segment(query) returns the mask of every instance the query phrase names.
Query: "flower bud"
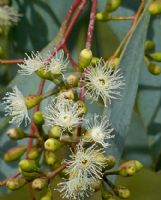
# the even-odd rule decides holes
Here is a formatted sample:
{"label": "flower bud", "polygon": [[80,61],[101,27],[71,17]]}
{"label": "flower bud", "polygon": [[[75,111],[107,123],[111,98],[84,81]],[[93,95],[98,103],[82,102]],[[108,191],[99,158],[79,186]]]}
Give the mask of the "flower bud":
{"label": "flower bud", "polygon": [[8,162],[14,161],[19,159],[25,152],[26,151],[26,147],[22,146],[18,146],[20,147],[14,147],[8,150],[4,155],[4,160]]}
{"label": "flower bud", "polygon": [[45,187],[46,187],[48,183],[48,179],[46,178],[37,178],[33,180],[32,184],[32,188],[36,190],[41,190]]}
{"label": "flower bud", "polygon": [[153,41],[151,40],[147,40],[145,43],[145,50],[148,51],[153,50],[155,47],[155,45]]}
{"label": "flower bud", "polygon": [[50,71],[47,71],[45,67],[42,67],[36,71],[36,73],[40,78],[48,80],[53,81],[54,78],[53,75]]}
{"label": "flower bud", "polygon": [[143,165],[138,161],[135,160],[131,160],[126,162],[122,164],[121,164],[118,170],[119,170],[119,175],[127,177],[127,176],[131,176],[133,175],[143,167]]}
{"label": "flower bud", "polygon": [[112,12],[119,8],[120,4],[121,6],[122,0],[108,0],[105,8],[105,12]]}
{"label": "flower bud", "polygon": [[72,73],[74,74],[70,74],[66,79],[67,86],[71,88],[76,87],[77,87],[79,82],[80,76],[80,74],[76,73]]}
{"label": "flower bud", "polygon": [[101,21],[107,21],[109,18],[109,16],[107,12],[100,12],[96,14],[96,20]]}
{"label": "flower bud", "polygon": [[123,186],[116,186],[115,189],[115,193],[121,198],[126,199],[130,197],[130,190],[127,188]]}
{"label": "flower bud", "polygon": [[62,95],[65,99],[74,100],[75,97],[74,92],[72,89],[68,89],[68,90],[63,89],[60,91],[60,95]]}
{"label": "flower bud", "polygon": [[83,49],[80,53],[79,60],[79,64],[80,68],[84,69],[85,67],[89,66],[92,59],[92,51],[89,49]]}
{"label": "flower bud", "polygon": [[112,196],[110,192],[105,189],[107,188],[101,187],[102,200],[110,200],[108,199],[112,198]]}
{"label": "flower bud", "polygon": [[55,151],[61,147],[62,145],[59,141],[53,138],[50,138],[46,140],[44,144],[45,149],[49,151]]}
{"label": "flower bud", "polygon": [[108,170],[114,167],[116,161],[114,156],[110,155],[109,155],[106,160],[107,166],[106,165],[105,170]]}
{"label": "flower bud", "polygon": [[160,62],[161,62],[161,52],[156,52],[154,53],[148,54],[149,57],[155,61]]}
{"label": "flower bud", "polygon": [[35,172],[39,171],[39,169],[35,161],[36,160],[32,160],[24,159],[26,160],[22,160],[19,162],[19,166],[22,171],[29,172]]}
{"label": "flower bud", "polygon": [[159,1],[155,1],[151,3],[149,7],[149,11],[151,15],[154,15],[161,14],[161,2]]}
{"label": "flower bud", "polygon": [[107,67],[112,66],[113,71],[114,70],[117,69],[118,66],[120,61],[120,58],[116,57],[115,58],[111,58],[107,63],[106,61],[106,67],[109,68]]}
{"label": "flower bud", "polygon": [[27,182],[24,178],[20,177],[22,178],[15,178],[8,181],[7,181],[6,185],[8,189],[12,190],[16,190],[24,186]]}
{"label": "flower bud", "polygon": [[96,57],[92,57],[91,63],[90,64],[95,66],[98,62],[99,64],[100,59]]}
{"label": "flower bud", "polygon": [[150,63],[148,66],[148,68],[149,72],[153,74],[153,75],[157,75],[161,74],[161,67],[153,63]]}
{"label": "flower bud", "polygon": [[53,138],[58,139],[60,138],[62,131],[61,127],[59,126],[55,126],[51,129],[50,129],[48,134],[49,138]]}
{"label": "flower bud", "polygon": [[36,147],[32,147],[28,153],[28,159],[33,160],[35,160],[39,158],[40,156],[41,151]]}
{"label": "flower bud", "polygon": [[49,188],[47,192],[40,200],[53,200],[52,193],[52,192]]}
{"label": "flower bud", "polygon": [[27,136],[27,135],[24,131],[19,128],[12,128],[8,130],[7,133],[8,137],[11,139],[16,140],[21,139]]}
{"label": "flower bud", "polygon": [[46,164],[50,165],[54,165],[56,163],[57,159],[56,155],[54,155],[56,154],[51,151],[45,151],[45,154],[44,155]]}
{"label": "flower bud", "polygon": [[23,178],[24,176],[26,180],[30,181],[41,176],[41,174],[37,172],[28,172],[22,171],[20,168],[21,173],[23,176]]}
{"label": "flower bud", "polygon": [[42,126],[44,123],[44,118],[42,112],[39,111],[34,113],[33,118],[34,123],[38,126]]}
{"label": "flower bud", "polygon": [[25,102],[28,109],[30,109],[39,104],[43,98],[42,95],[38,95],[40,96],[26,96],[25,98]]}
{"label": "flower bud", "polygon": [[87,109],[85,102],[84,102],[80,100],[78,102],[77,100],[78,110],[79,116],[83,116],[85,113],[86,115]]}

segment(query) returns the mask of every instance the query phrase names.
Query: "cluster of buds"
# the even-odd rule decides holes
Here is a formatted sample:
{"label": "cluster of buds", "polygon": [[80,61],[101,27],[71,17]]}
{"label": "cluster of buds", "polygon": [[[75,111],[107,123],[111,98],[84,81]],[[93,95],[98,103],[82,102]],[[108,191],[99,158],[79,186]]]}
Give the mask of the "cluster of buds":
{"label": "cluster of buds", "polygon": [[[109,171],[115,166],[115,160],[113,156],[106,156],[105,151],[110,145],[110,141],[114,136],[110,121],[110,117],[89,113],[86,101],[88,97],[91,102],[101,103],[105,107],[110,107],[113,100],[120,98],[122,90],[125,84],[123,79],[123,75],[118,67],[119,58],[113,58],[107,61],[102,58],[94,57],[90,49],[83,49],[80,53],[76,71],[66,75],[67,68],[70,68],[70,63],[63,50],[55,51],[55,55],[43,55],[38,52],[31,52],[31,55],[26,54],[26,57],[22,63],[18,65],[19,67],[18,73],[23,76],[31,76],[33,73],[43,80],[50,81],[52,88],[50,91],[36,95],[25,96],[16,85],[3,97],[3,104],[5,108],[5,115],[9,117],[9,122],[13,127],[7,131],[8,137],[12,140],[22,140],[28,138],[35,141],[30,145],[29,144],[22,146],[14,147],[8,150],[4,155],[4,159],[7,163],[18,160],[19,175],[14,178],[9,179],[6,185],[10,190],[16,190],[22,187],[27,183],[31,183],[33,189],[38,191],[46,188],[47,192],[40,200],[52,200],[51,179],[59,174],[62,179],[55,189],[58,190],[63,198],[79,200],[90,196],[96,191],[101,190],[103,199],[114,199],[114,195],[123,198],[129,197],[130,191],[122,186],[114,186],[107,177],[111,173],[123,176],[130,176],[140,169],[141,164],[136,161],[131,161],[127,164],[122,165],[115,172]],[[2,17],[7,20],[4,25],[9,25],[12,23],[17,23],[19,15],[7,6],[3,6],[3,13],[0,7],[0,26]],[[120,5],[122,0],[109,0],[102,15],[110,16],[109,13],[114,12]],[[31,134],[22,130],[22,123],[27,127],[31,124]],[[48,104],[45,108],[41,108],[40,103],[48,98]],[[110,186],[112,190],[109,194],[103,188],[106,183]],[[29,110],[37,108],[31,118]],[[7,15],[3,15],[5,9],[8,9]],[[26,153],[26,158],[20,158]],[[46,172],[44,165],[49,168]],[[96,18],[100,17],[99,12]]]}
{"label": "cluster of buds", "polygon": [[145,62],[147,65],[149,72],[154,75],[158,75],[161,74],[161,66],[160,66],[156,63],[161,62],[161,52],[154,52],[155,47],[155,43],[151,40],[147,40],[145,43],[145,54],[144,58]]}

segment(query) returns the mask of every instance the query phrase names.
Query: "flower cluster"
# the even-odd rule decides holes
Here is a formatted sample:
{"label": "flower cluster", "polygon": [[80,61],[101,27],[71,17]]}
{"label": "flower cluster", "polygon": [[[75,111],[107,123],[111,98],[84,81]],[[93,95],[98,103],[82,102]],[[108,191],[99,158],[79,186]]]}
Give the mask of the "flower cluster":
{"label": "flower cluster", "polygon": [[[110,64],[105,62],[101,59],[94,65],[90,64],[83,72],[80,70],[80,75],[76,77],[73,73],[67,77],[64,73],[69,63],[68,58],[65,58],[63,50],[55,53],[55,57],[45,57],[38,52],[33,52],[25,58],[23,64],[19,64],[19,68],[18,73],[22,75],[30,75],[34,73],[42,78],[49,80],[54,83],[51,91],[39,97],[37,102],[33,96],[28,97],[24,97],[15,85],[12,92],[8,92],[3,99],[5,106],[6,115],[10,115],[12,119],[9,121],[19,126],[24,120],[26,126],[30,121],[28,110],[40,103],[39,99],[43,100],[50,97],[48,104],[44,110],[34,115],[33,119],[38,131],[40,131],[39,138],[42,141],[46,164],[50,166],[55,163],[55,151],[58,151],[60,147],[64,148],[69,147],[71,148],[70,154],[67,159],[63,159],[63,164],[66,166],[65,177],[61,183],[59,183],[57,189],[61,194],[63,198],[79,200],[83,199],[91,195],[95,190],[95,183],[101,184],[104,170],[108,165],[105,150],[110,144],[108,140],[114,137],[112,128],[108,118],[106,116],[102,116],[95,114],[89,120],[85,117],[87,110],[85,101],[79,98],[79,92],[82,88],[85,89],[84,98],[88,95],[92,100],[97,101],[102,98],[104,106],[110,105],[112,100],[118,98],[120,95],[120,89],[124,86],[123,75]],[[22,163],[32,164],[34,170],[37,169],[36,164],[32,161],[24,160],[20,164],[21,171],[26,170],[26,165]],[[45,125],[47,129],[43,127]]]}

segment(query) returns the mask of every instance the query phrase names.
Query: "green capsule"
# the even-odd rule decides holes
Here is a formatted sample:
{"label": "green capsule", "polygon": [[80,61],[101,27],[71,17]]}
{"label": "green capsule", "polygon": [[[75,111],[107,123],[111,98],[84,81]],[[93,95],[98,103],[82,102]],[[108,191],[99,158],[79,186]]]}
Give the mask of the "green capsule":
{"label": "green capsule", "polygon": [[17,146],[19,147],[14,147],[8,150],[4,155],[4,160],[7,162],[9,162],[17,160],[25,153],[26,149],[26,147],[22,146]]}
{"label": "green capsule", "polygon": [[92,57],[91,63],[90,64],[95,66],[96,65],[99,63],[100,59],[96,57]]}
{"label": "green capsule", "polygon": [[149,57],[155,61],[160,62],[161,62],[161,52],[156,52],[154,53],[148,54]]}
{"label": "green capsule", "polygon": [[36,190],[41,190],[48,185],[48,179],[46,178],[37,178],[33,180],[32,183],[32,188]]}
{"label": "green capsule", "polygon": [[22,171],[29,172],[38,172],[39,170],[39,169],[35,160],[24,159],[26,160],[22,160],[19,162],[19,166]]}
{"label": "green capsule", "polygon": [[155,45],[153,41],[151,40],[147,40],[145,43],[145,50],[148,51],[153,50],[155,47]]}
{"label": "green capsule", "polygon": [[122,2],[122,0],[108,0],[105,8],[105,12],[112,12],[118,9],[120,6]]}
{"label": "green capsule", "polygon": [[156,15],[161,14],[161,2],[158,0],[157,1],[153,1],[150,5],[149,7],[149,11],[151,15]]}
{"label": "green capsule", "polygon": [[54,152],[50,151],[45,151],[44,157],[45,159],[46,164],[54,166],[53,165],[56,163],[57,159],[57,158]]}
{"label": "green capsule", "polygon": [[43,125],[45,121],[44,120],[43,113],[39,111],[38,111],[34,113],[33,118],[34,123],[38,126],[42,126]]}
{"label": "green capsule", "polygon": [[80,76],[80,74],[78,73],[72,73],[74,74],[69,74],[71,75],[67,76],[66,81],[68,87],[71,88],[77,87],[79,82]]}
{"label": "green capsule", "polygon": [[161,74],[161,67],[153,63],[150,63],[148,66],[148,68],[149,72],[153,74],[153,75],[157,75]]}
{"label": "green capsule", "polygon": [[116,162],[115,157],[111,155],[109,155],[106,160],[107,166],[106,165],[105,170],[108,170],[113,168]]}
{"label": "green capsule", "polygon": [[16,190],[19,189],[24,186],[27,182],[23,177],[19,177],[21,178],[15,178],[8,181],[7,181],[6,185],[8,189],[12,190]]}
{"label": "green capsule", "polygon": [[134,160],[136,169],[136,171],[140,171],[143,167],[142,163],[136,160]]}
{"label": "green capsule", "polygon": [[28,109],[30,109],[39,104],[43,98],[42,95],[36,96],[32,95],[34,96],[26,96],[25,98],[25,102]]}
{"label": "green capsule", "polygon": [[54,80],[53,74],[49,71],[46,70],[46,67],[42,67],[36,71],[36,73],[40,78],[52,81]]}
{"label": "green capsule", "polygon": [[20,168],[21,173],[26,180],[30,181],[35,179],[36,178],[40,177],[42,175],[40,173],[36,172],[28,172],[22,171]]}
{"label": "green capsule", "polygon": [[46,140],[44,144],[44,148],[49,151],[53,151],[53,152],[59,149],[62,145],[59,141],[53,138],[50,138]]}
{"label": "green capsule", "polygon": [[80,52],[79,59],[79,66],[82,70],[83,69],[89,66],[93,56],[92,55],[92,51],[89,49],[84,49]]}
{"label": "green capsule", "polygon": [[108,13],[104,11],[105,12],[98,12],[96,15],[96,20],[104,22],[104,21],[108,21],[109,19],[109,14]]}
{"label": "green capsule", "polygon": [[59,139],[61,135],[62,131],[61,127],[59,126],[53,126],[53,128],[49,130],[48,136],[50,137],[48,138],[52,138]]}
{"label": "green capsule", "polygon": [[41,153],[40,149],[39,149],[36,147],[32,147],[29,152],[28,155],[28,159],[33,160],[35,160],[39,158]]}
{"label": "green capsule", "polygon": [[19,128],[12,128],[8,130],[7,133],[7,134],[10,139],[17,140],[25,138],[27,135],[24,131]]}

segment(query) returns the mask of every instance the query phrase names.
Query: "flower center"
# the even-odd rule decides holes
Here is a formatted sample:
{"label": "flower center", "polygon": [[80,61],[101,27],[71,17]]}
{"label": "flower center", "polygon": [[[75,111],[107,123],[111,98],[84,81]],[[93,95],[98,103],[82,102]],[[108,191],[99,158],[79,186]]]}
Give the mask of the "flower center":
{"label": "flower center", "polygon": [[96,84],[98,84],[99,88],[100,87],[104,86],[108,84],[108,80],[103,77],[99,77]]}
{"label": "flower center", "polygon": [[91,135],[94,141],[95,140],[96,141],[101,139],[103,135],[102,136],[102,132],[100,128],[93,128],[90,132]]}

